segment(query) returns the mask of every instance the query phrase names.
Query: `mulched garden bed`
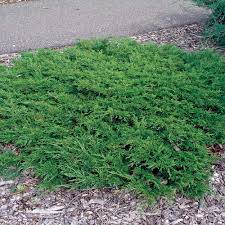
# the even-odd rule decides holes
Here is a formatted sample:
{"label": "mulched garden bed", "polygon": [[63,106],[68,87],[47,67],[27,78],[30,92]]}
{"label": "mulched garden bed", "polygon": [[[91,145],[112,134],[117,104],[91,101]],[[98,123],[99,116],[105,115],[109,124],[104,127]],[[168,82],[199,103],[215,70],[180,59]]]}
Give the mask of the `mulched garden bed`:
{"label": "mulched garden bed", "polygon": [[[211,186],[212,192],[199,201],[195,201],[178,195],[175,200],[170,200],[160,199],[154,206],[148,206],[145,200],[138,198],[133,194],[128,192],[111,189],[78,191],[69,191],[64,189],[54,192],[41,192],[36,187],[38,180],[34,178],[31,172],[26,173],[22,178],[11,181],[0,181],[0,224],[5,225],[9,224],[20,225],[73,225],[77,224],[82,225],[100,225],[105,224],[126,225],[130,224],[135,225],[143,224],[156,225],[160,224],[167,225],[179,225],[212,224],[221,225],[225,223],[225,157],[222,153],[221,160],[214,167],[214,173],[211,182]],[[160,44],[168,43],[172,43],[188,51],[198,50],[205,47],[203,40],[200,34],[202,27],[198,25],[187,26],[152,32],[134,37],[137,40],[142,42],[149,41],[154,41]],[[0,55],[0,63],[9,66],[12,64],[12,59],[19,56],[19,54]]]}

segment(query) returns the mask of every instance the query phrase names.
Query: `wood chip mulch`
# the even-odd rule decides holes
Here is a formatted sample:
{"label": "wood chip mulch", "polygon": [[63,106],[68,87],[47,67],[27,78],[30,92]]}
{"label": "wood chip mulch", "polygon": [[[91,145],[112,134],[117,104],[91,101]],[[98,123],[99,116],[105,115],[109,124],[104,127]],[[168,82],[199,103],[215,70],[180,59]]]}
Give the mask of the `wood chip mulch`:
{"label": "wood chip mulch", "polygon": [[161,198],[156,204],[149,206],[147,202],[126,191],[114,190],[109,189],[97,190],[76,191],[62,189],[54,192],[42,192],[37,189],[36,184],[38,180],[26,174],[23,179],[11,181],[0,181],[0,224],[3,225],[104,225],[184,225],[225,225],[225,176],[224,172],[225,164],[224,159],[220,162],[220,166],[214,166],[214,174],[211,180],[211,192],[199,201],[195,201],[178,195],[174,200],[169,201]]}
{"label": "wood chip mulch", "polygon": [[[124,191],[110,189],[78,191],[76,190],[66,190],[62,189],[54,192],[42,192],[37,187],[38,179],[37,181],[29,170],[22,178],[11,181],[5,181],[0,179],[0,224],[3,225],[225,225],[225,156],[224,152],[225,146],[221,145],[215,145],[210,150],[220,155],[220,160],[213,167],[213,176],[210,182],[211,191],[205,197],[198,201],[183,197],[179,195],[173,200],[160,199],[156,204],[149,206],[143,199],[137,198],[134,194]],[[191,51],[205,48],[201,34],[202,26],[196,24],[181,27],[166,29],[137,36],[133,38],[140,42],[153,41],[160,44],[168,43],[172,43],[188,51]],[[12,59],[21,56],[18,54],[7,54],[0,56],[0,63],[8,66],[12,66]]]}
{"label": "wood chip mulch", "polygon": [[189,25],[185,25],[180,27],[169,28],[151,32],[140,35],[139,35],[131,37],[139,42],[144,43],[150,41],[154,42],[158,44],[172,44],[185,50],[186,51],[193,51],[211,48],[223,55],[225,56],[225,49],[217,46],[215,43],[208,41],[205,40],[202,35],[204,29],[203,25],[197,24],[193,24]]}
{"label": "wood chip mulch", "polygon": [[190,25],[184,25],[186,26],[172,28],[164,29],[147,33],[140,35],[132,37],[139,42],[143,43],[145,42],[152,41],[158,44],[174,44],[179,47],[188,51],[198,50],[202,48],[203,48],[203,38],[201,34],[203,31],[203,26],[202,26],[198,24],[194,24]]}
{"label": "wood chip mulch", "polygon": [[3,4],[9,4],[22,2],[27,1],[31,1],[29,0],[0,0],[0,5]]}

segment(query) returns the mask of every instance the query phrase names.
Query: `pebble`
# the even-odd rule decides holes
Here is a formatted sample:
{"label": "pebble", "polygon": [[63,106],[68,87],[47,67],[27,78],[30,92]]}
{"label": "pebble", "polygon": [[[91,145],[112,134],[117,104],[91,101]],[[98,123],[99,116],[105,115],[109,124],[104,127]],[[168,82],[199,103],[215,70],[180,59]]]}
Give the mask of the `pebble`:
{"label": "pebble", "polygon": [[2,205],[0,208],[1,211],[9,209],[8,208],[8,206],[6,205]]}
{"label": "pebble", "polygon": [[196,214],[195,217],[198,218],[203,218],[204,216],[204,214]]}

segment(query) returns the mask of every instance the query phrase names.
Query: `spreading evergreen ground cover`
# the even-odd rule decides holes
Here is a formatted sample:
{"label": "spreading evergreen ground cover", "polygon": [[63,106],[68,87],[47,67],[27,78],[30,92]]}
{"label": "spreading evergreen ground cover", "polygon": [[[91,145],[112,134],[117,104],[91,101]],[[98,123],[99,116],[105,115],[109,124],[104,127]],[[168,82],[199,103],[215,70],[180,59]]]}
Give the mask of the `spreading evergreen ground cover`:
{"label": "spreading evergreen ground cover", "polygon": [[[1,144],[0,165],[1,174],[12,172],[16,169],[22,171],[31,168],[40,179],[45,187],[54,187],[61,186],[80,189],[108,187],[123,187],[131,189],[152,199],[162,196],[170,196],[178,192],[187,196],[200,197],[207,189],[208,180],[210,176],[213,157],[208,149],[213,143],[225,143],[225,62],[223,58],[209,51],[194,53],[186,53],[175,47],[166,45],[161,47],[151,44],[142,45],[130,40],[102,40],[98,41],[85,41],[63,51],[43,50],[36,53],[25,53],[20,60],[16,61],[12,68],[0,67],[0,140]],[[10,151],[6,144],[17,146],[18,151]]]}
{"label": "spreading evergreen ground cover", "polygon": [[199,5],[208,7],[208,8],[212,10],[212,13],[208,22],[206,25],[206,28],[204,33],[207,38],[212,39],[217,42],[217,44],[221,45],[221,46],[225,47],[225,0],[195,0]]}

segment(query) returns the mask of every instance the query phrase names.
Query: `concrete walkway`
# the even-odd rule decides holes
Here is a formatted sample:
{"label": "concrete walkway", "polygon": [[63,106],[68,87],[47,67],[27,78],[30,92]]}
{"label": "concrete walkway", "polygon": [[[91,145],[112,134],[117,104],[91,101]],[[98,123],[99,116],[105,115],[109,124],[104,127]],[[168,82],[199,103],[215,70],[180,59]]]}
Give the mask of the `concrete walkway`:
{"label": "concrete walkway", "polygon": [[167,27],[205,21],[209,13],[204,9],[194,6],[189,2],[185,0],[39,0],[35,1],[0,6],[0,54],[26,50],[47,47],[56,47],[74,44],[76,39],[99,37],[124,36],[132,35]]}

